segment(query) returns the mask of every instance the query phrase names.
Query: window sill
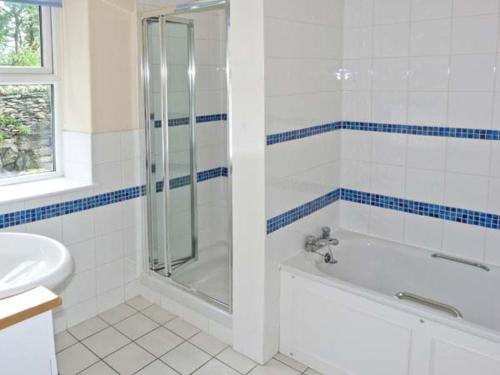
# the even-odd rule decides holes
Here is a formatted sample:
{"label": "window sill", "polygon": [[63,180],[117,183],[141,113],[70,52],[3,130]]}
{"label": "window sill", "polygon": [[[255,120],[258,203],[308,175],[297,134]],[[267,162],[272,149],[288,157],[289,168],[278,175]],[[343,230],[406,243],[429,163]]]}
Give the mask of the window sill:
{"label": "window sill", "polygon": [[79,181],[64,177],[48,179],[0,186],[0,204],[6,204],[29,199],[41,198],[57,194],[75,192],[84,189],[93,187],[92,183],[83,181]]}

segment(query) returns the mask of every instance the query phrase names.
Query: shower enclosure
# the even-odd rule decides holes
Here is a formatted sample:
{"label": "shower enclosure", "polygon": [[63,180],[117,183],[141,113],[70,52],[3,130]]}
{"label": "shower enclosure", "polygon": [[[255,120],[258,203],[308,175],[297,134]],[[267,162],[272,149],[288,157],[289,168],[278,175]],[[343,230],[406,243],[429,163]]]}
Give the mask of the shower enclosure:
{"label": "shower enclosure", "polygon": [[227,8],[224,1],[207,1],[180,5],[143,16],[143,72],[147,150],[148,256],[148,268],[157,277],[168,279],[175,284],[227,310],[231,310],[231,266],[232,258],[230,220],[230,160],[228,151],[226,50]]}

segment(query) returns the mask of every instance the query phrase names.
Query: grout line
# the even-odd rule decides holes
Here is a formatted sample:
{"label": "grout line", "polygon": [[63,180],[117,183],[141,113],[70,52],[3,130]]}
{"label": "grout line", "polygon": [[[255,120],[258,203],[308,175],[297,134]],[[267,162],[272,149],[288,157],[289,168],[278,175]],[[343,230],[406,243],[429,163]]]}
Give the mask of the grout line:
{"label": "grout line", "polygon": [[[150,305],[143,309],[139,310],[130,305],[126,301],[123,303],[135,309],[135,313],[112,324],[107,323],[106,321],[98,316],[95,316],[106,324],[106,327],[80,340],[67,330],[65,331],[77,341],[56,354],[58,354],[67,349],[78,344],[80,344],[87,350],[96,356],[98,360],[78,372],[80,374],[101,361],[108,367],[119,374],[119,372],[108,363],[105,359],[116,353],[129,345],[134,344],[152,356],[153,360],[149,362],[144,366],[133,373],[136,374],[153,363],[158,360],[178,374],[181,374],[177,370],[160,358],[187,343],[209,356],[209,359],[190,373],[193,374],[207,365],[210,361],[215,360],[230,368],[240,374],[245,375],[250,373],[260,365],[256,363],[248,372],[243,373],[234,368],[217,357],[224,351],[228,349],[233,350],[231,346],[224,343],[225,347],[220,351],[214,355],[208,352],[191,342],[190,340],[201,333],[208,333],[196,327],[199,331],[187,338],[181,336],[169,329],[166,325],[176,319],[180,319],[189,324],[191,324],[183,319],[160,306],[163,309],[174,315],[174,317],[162,324],[155,321],[144,314],[143,311],[153,305]],[[128,339],[129,342],[103,357],[96,353],[89,347],[82,342],[102,332],[107,328],[111,328]],[[170,333],[176,336],[182,340],[179,344],[173,347],[160,356],[155,355],[147,349],[140,345],[137,341],[160,328],[164,328]],[[116,325],[136,315],[140,315],[156,323],[158,326],[135,339],[130,338],[119,330]],[[287,364],[273,357],[277,361],[295,371],[299,371]],[[308,366],[302,375],[310,368]]]}

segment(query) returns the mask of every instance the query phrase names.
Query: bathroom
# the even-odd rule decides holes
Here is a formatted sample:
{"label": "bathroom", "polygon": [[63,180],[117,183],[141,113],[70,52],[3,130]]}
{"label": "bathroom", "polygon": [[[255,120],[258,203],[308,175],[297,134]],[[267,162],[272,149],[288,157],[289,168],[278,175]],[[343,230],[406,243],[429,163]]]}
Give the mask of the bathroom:
{"label": "bathroom", "polygon": [[500,85],[500,0],[6,0],[0,2],[0,348],[0,375],[216,374],[397,375],[500,375],[500,300],[496,286],[500,278]]}

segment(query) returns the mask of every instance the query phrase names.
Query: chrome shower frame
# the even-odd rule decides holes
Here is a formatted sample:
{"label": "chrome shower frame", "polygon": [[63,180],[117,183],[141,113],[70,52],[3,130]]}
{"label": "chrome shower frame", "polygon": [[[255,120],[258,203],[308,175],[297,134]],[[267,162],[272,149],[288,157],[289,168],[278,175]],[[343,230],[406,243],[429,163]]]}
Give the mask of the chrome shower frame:
{"label": "chrome shower frame", "polygon": [[[191,20],[175,17],[180,14],[208,11],[218,9],[224,9],[226,21],[226,83],[227,99],[227,166],[228,170],[227,185],[228,252],[229,288],[228,305],[222,302],[186,285],[180,283],[170,277],[172,273],[172,262],[171,255],[167,248],[168,244],[168,233],[165,233],[165,255],[169,277],[163,277],[152,269],[150,262],[145,262],[146,272],[156,279],[162,280],[166,279],[173,285],[196,296],[204,301],[212,304],[224,311],[232,313],[233,270],[232,205],[232,149],[231,142],[232,124],[230,115],[232,107],[231,103],[228,41],[230,24],[230,10],[228,0],[204,0],[191,3],[181,4],[143,13],[141,18],[143,31],[142,36],[143,52],[142,63],[142,76],[144,87],[144,97],[145,103],[150,104],[148,46],[147,23],[155,19],[160,24],[162,29],[165,21],[178,23],[193,24]],[[196,249],[195,260],[198,255],[196,191],[197,178],[196,163],[196,154],[194,127],[196,123],[195,100],[195,88],[194,33],[191,27],[190,53],[189,60],[190,67],[189,78],[191,100],[190,109],[190,121],[192,125],[191,140],[191,159],[193,182],[192,208],[195,221],[193,228],[193,248]],[[146,127],[147,167],[149,169],[152,158],[151,136],[148,128],[151,124],[150,114],[152,109],[145,105],[144,112]],[[148,169],[147,178],[147,204],[148,212],[151,212],[151,175]],[[151,215],[148,214],[147,246],[149,255],[153,235],[152,230]],[[168,150],[164,146],[164,151],[167,155],[163,157],[166,170],[164,188],[168,192]],[[167,140],[166,147],[168,147],[168,128],[162,124],[168,124],[168,118],[165,123],[163,117],[161,126],[165,129]],[[163,77],[163,71],[167,71],[162,59],[162,85],[166,85],[167,77]],[[168,215],[168,208],[165,207],[165,226],[167,225]],[[167,100],[162,98],[162,105],[168,106]],[[168,205],[168,195],[165,195],[165,206]],[[167,55],[163,53],[164,43],[162,43],[162,58]],[[160,31],[160,35],[164,38],[164,32]],[[162,92],[168,92],[165,87]],[[168,113],[162,109],[163,113]]]}

